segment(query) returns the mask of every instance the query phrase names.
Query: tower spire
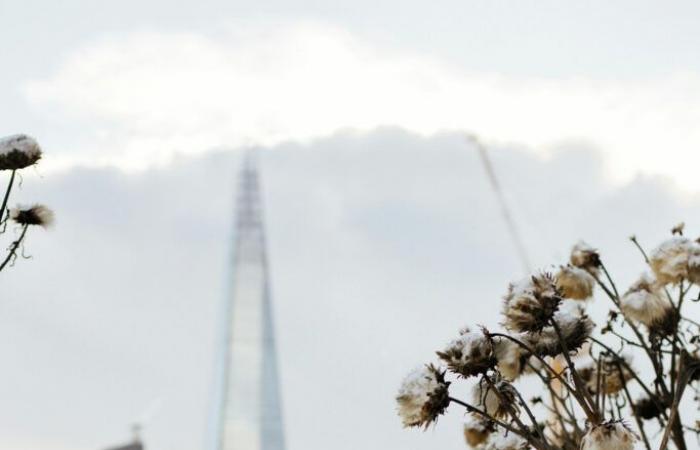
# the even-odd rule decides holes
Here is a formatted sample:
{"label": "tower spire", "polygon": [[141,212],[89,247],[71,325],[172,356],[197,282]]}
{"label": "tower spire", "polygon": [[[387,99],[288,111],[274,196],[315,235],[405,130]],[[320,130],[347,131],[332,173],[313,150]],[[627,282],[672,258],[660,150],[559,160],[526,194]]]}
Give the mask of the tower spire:
{"label": "tower spire", "polygon": [[274,334],[269,283],[269,274],[257,156],[253,151],[246,155],[240,171],[236,208],[234,252],[232,260],[232,287],[230,296],[227,300],[226,339],[224,343],[223,390],[220,414],[220,433],[218,450],[284,450],[284,441],[281,410],[278,387],[277,356]]}

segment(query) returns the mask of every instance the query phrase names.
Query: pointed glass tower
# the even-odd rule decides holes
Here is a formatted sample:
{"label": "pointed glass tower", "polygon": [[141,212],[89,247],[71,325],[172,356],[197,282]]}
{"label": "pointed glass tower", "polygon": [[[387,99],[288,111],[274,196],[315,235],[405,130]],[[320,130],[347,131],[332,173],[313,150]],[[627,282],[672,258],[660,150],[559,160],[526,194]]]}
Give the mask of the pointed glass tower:
{"label": "pointed glass tower", "polygon": [[275,342],[272,319],[266,248],[259,179],[254,155],[250,154],[246,158],[240,174],[235,230],[235,244],[232,266],[233,276],[231,294],[227,301],[226,340],[224,345],[223,386],[220,410],[218,450],[284,450],[284,439],[278,385]]}

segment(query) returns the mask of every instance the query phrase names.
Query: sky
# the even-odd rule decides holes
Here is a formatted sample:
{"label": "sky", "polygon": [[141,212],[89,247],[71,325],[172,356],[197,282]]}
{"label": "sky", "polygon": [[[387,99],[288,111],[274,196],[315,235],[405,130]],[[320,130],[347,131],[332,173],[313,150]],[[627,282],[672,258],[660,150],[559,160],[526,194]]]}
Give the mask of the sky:
{"label": "sky", "polygon": [[[26,171],[16,201],[44,201],[57,211],[56,228],[30,234],[26,249],[33,257],[0,274],[6,289],[0,307],[0,354],[6,364],[0,389],[0,450],[96,450],[128,438],[128,426],[143,421],[147,448],[177,450],[204,448],[208,435],[216,341],[230,248],[236,171],[244,148],[260,149],[288,449],[463,449],[457,413],[426,433],[402,430],[394,412],[393,395],[405,371],[427,360],[465,324],[496,324],[499,304],[508,282],[523,275],[480,162],[466,135],[477,135],[486,143],[532,261],[539,267],[563,262],[572,244],[582,237],[601,249],[625,286],[644,268],[626,237],[635,232],[650,247],[684,219],[691,234],[700,234],[699,183],[695,170],[700,93],[700,67],[695,56],[700,34],[693,21],[699,7],[694,2],[588,2],[578,5],[552,1],[381,2],[248,1],[232,2],[120,1],[0,2],[0,86],[0,135],[25,132],[36,136],[46,153],[38,169]],[[602,299],[591,308],[602,317],[607,309]]]}

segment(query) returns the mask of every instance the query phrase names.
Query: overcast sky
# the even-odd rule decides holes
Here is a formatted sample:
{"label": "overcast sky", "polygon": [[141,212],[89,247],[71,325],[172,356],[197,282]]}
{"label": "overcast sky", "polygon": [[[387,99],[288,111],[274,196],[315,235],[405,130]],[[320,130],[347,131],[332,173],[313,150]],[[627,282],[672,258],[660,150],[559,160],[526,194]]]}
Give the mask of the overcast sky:
{"label": "overcast sky", "polygon": [[[47,153],[38,171],[27,171],[17,201],[44,201],[56,209],[58,220],[53,232],[32,231],[26,249],[33,256],[2,275],[6,293],[0,303],[0,355],[4,363],[0,395],[0,450],[94,450],[126,438],[130,422],[144,420],[148,448],[179,450],[205,447],[217,330],[225,285],[237,167],[242,147],[260,146],[281,365],[282,391],[289,450],[463,449],[457,414],[426,434],[402,430],[393,410],[393,394],[405,371],[426,360],[465,323],[496,324],[501,294],[522,274],[474,148],[465,143],[464,132],[478,134],[487,143],[530,255],[537,266],[563,262],[574,241],[583,237],[601,249],[625,286],[643,267],[626,238],[634,232],[649,246],[664,237],[673,224],[686,219],[691,236],[700,234],[700,182],[697,175],[700,109],[700,32],[692,19],[700,12],[696,2],[588,2],[584,6],[552,1],[447,1],[431,5],[401,2],[224,1],[0,2],[0,136],[23,131],[37,136]],[[605,314],[603,298],[593,311]]]}

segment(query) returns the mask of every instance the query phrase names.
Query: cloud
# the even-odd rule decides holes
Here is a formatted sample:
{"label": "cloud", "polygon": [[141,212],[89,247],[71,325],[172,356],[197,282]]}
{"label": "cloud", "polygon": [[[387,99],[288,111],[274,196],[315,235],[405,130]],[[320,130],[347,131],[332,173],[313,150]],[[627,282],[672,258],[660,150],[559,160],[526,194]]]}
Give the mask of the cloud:
{"label": "cloud", "polygon": [[[290,450],[332,448],[341,450],[401,448],[461,450],[460,414],[451,414],[434,430],[424,433],[402,430],[393,410],[393,393],[407,369],[433,358],[434,352],[464,324],[497,325],[500,300],[508,282],[523,276],[476,153],[458,133],[427,137],[388,127],[368,133],[344,132],[305,144],[288,143],[261,149],[261,159],[286,428]],[[157,401],[163,403],[144,430],[149,448],[188,449],[204,446],[221,308],[226,286],[238,152],[218,151],[182,158],[170,164],[132,174],[113,168],[76,168],[40,178],[29,171],[16,201],[45,201],[57,210],[57,227],[51,232],[32,232],[25,249],[34,259],[18,261],[11,271],[0,273],[5,291],[0,308],[0,350],[4,363],[0,408],[0,449],[21,448],[16,443],[41,442],[44,449],[93,450],[125,439],[129,425]],[[700,228],[700,198],[679,196],[664,179],[640,177],[618,189],[605,182],[601,157],[593,147],[571,143],[545,159],[513,147],[496,147],[491,155],[533,261],[540,267],[564,261],[571,244],[582,237],[600,248],[623,288],[644,266],[626,236],[635,232],[647,247],[666,236],[672,224],[685,219],[690,233]],[[593,313],[602,318],[608,308],[602,296],[592,304]]]}
{"label": "cloud", "polygon": [[340,129],[368,130],[383,125],[399,126],[425,136],[444,130],[469,130],[496,144],[519,143],[544,154],[567,140],[589,140],[605,155],[606,175],[617,182],[629,181],[638,173],[670,175],[686,188],[700,188],[694,169],[700,136],[695,125],[700,118],[700,80],[696,73],[677,73],[650,80],[599,80],[586,78],[546,79],[501,76],[491,73],[477,72],[430,57],[372,44],[339,28],[312,23],[286,22],[235,25],[228,34],[141,32],[107,35],[72,52],[51,75],[25,83],[22,90],[37,115],[50,123],[42,139],[62,155],[54,160],[54,166],[66,167],[75,163],[140,168],[169,161],[174,154],[200,153],[210,148],[249,144],[272,145],[289,140],[306,141],[331,134]]}

